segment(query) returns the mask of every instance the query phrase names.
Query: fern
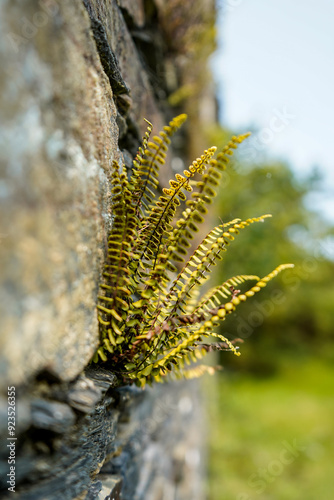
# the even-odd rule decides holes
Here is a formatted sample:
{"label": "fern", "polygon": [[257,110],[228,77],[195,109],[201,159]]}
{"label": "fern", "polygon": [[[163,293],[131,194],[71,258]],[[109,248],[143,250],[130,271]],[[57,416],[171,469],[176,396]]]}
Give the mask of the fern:
{"label": "fern", "polygon": [[[127,381],[132,380],[143,387],[147,382],[167,380],[169,376],[191,378],[214,372],[213,368],[203,365],[187,368],[192,362],[196,363],[208,352],[219,349],[230,350],[236,355],[240,354],[234,342],[215,331],[222,320],[243,302],[259,291],[282,270],[292,266],[288,264],[282,265],[263,278],[251,275],[239,275],[226,280],[222,285],[212,288],[199,300],[201,286],[208,280],[214,266],[223,258],[223,254],[241,229],[271,216],[267,214],[242,221],[238,219],[218,225],[208,232],[196,248],[192,248],[192,240],[207,212],[207,207],[216,195],[221,176],[235,150],[250,134],[234,136],[215,159],[216,147],[210,147],[181,174],[177,174],[159,194],[159,169],[165,164],[166,156],[172,137],[187,118],[184,114],[173,119],[159,134],[151,139],[152,125],[147,121],[148,127],[134,160],[130,177],[123,167],[114,161],[110,178],[111,186],[111,207],[114,219],[108,239],[108,248],[97,307],[101,338],[101,344],[92,360],[107,363]],[[256,280],[256,284],[242,294],[236,287],[251,280]]]}

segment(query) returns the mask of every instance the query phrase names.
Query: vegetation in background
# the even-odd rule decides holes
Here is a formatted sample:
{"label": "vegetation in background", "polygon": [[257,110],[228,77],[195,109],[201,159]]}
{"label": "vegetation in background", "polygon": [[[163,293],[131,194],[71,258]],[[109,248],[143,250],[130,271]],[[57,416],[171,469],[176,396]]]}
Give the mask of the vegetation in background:
{"label": "vegetation in background", "polygon": [[295,500],[332,499],[332,482],[331,474],[334,436],[332,422],[334,409],[332,396],[334,381],[333,358],[334,296],[333,227],[309,206],[309,196],[320,184],[321,179],[316,173],[305,179],[297,179],[287,165],[280,162],[268,161],[255,165],[241,161],[242,154],[232,170],[224,174],[224,195],[218,199],[216,216],[223,213],[232,218],[236,212],[242,215],[250,209],[272,212],[272,231],[269,245],[263,246],[263,225],[258,225],[240,235],[239,244],[226,256],[223,272],[233,273],[236,268],[246,273],[249,266],[257,272],[260,266],[270,266],[273,262],[288,259],[295,263],[295,268],[290,273],[278,278],[268,294],[258,297],[242,306],[241,314],[229,316],[220,331],[229,338],[240,337],[244,339],[241,356],[235,364],[232,356],[221,359],[225,370],[215,378],[216,387],[206,386],[206,394],[210,393],[209,402],[210,433],[209,500],[245,500],[266,499]]}
{"label": "vegetation in background", "polygon": [[[250,208],[256,211],[269,211],[273,216],[270,243],[265,245],[263,227],[259,225],[249,232],[240,235],[240,244],[227,255],[224,272],[233,273],[237,267],[247,273],[248,268],[257,273],[262,266],[270,268],[275,262],[290,260],[296,264],[294,270],[276,281],[275,285],[269,294],[243,306],[242,314],[238,318],[232,314],[224,325],[224,335],[248,339],[243,346],[243,360],[235,369],[251,369],[261,373],[267,373],[275,369],[275,362],[280,354],[285,355],[307,354],[316,351],[318,355],[332,358],[333,318],[334,288],[332,282],[334,276],[333,245],[333,228],[315,212],[308,208],[305,202],[308,195],[320,182],[317,175],[298,181],[286,164],[269,162],[261,165],[247,165],[237,164],[237,172],[231,169],[225,177],[224,196],[219,199],[217,213],[223,213],[230,217],[237,213],[242,217]],[[226,363],[233,363],[231,359],[226,359]]]}
{"label": "vegetation in background", "polygon": [[209,435],[210,443],[208,500],[312,500],[316,499],[331,500],[333,488],[332,466],[334,450],[334,431],[333,422],[334,402],[333,397],[334,371],[330,363],[309,356],[308,360],[281,360],[280,370],[273,377],[263,378],[249,374],[245,376],[236,372],[233,377],[229,377],[223,372],[215,377],[216,387],[212,387],[212,377],[206,385],[207,404],[210,420]]}

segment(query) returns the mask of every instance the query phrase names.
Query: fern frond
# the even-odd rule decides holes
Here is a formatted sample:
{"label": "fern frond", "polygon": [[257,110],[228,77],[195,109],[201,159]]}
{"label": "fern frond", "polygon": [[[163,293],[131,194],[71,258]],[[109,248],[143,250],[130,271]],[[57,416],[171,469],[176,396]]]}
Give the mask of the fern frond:
{"label": "fern frond", "polygon": [[132,259],[132,248],[137,235],[137,227],[138,223],[134,208],[131,204],[131,192],[129,189],[126,173],[122,170],[120,171],[119,165],[114,161],[113,166],[113,170],[111,178],[113,186],[111,191],[112,195],[111,206],[114,217],[113,225],[108,238],[108,252],[103,274],[103,282],[100,287],[104,293],[98,296],[99,302],[97,307],[100,312],[98,318],[102,335],[102,340],[107,339],[114,345],[116,336],[122,337],[122,331],[120,324],[126,319],[130,298],[133,288],[129,275],[130,275],[129,265]]}
{"label": "fern frond", "polygon": [[142,206],[146,211],[149,205],[154,200],[155,196],[154,191],[157,187],[159,182],[158,177],[160,166],[164,165],[171,138],[186,120],[187,115],[181,114],[173,119],[167,126],[149,141],[150,136],[152,129],[152,125],[148,122],[148,129],[142,141],[142,144],[133,163],[133,187],[132,189],[136,206],[136,211],[143,216]]}
{"label": "fern frond", "polygon": [[[169,363],[175,361],[175,358],[182,358],[188,355],[189,351],[191,351],[190,347],[194,345],[203,337],[209,338],[211,336],[216,337],[227,344],[228,348],[235,354],[239,356],[240,354],[235,347],[227,338],[220,334],[213,332],[213,328],[219,325],[219,319],[217,315],[209,320],[205,320],[201,325],[197,325],[193,328],[189,329],[182,327],[177,329],[177,333],[173,337],[169,337],[169,344],[165,349],[165,355],[156,362],[154,366],[164,366]],[[178,338],[183,337],[183,340],[178,340]]]}
{"label": "fern frond", "polygon": [[[237,146],[243,142],[250,134],[242,134],[244,135],[234,136],[223,151],[217,155],[217,159],[211,158],[206,171],[199,181],[194,182],[194,191],[191,195],[192,199],[186,201],[187,208],[183,212],[181,217],[177,222],[176,228],[174,229],[170,238],[169,246],[167,251],[168,257],[177,262],[183,262],[190,246],[190,241],[193,237],[193,233],[198,232],[198,225],[203,222],[207,211],[206,205],[211,204],[213,199],[217,193],[213,188],[218,187],[221,177],[221,172],[225,170],[230,158]],[[190,178],[190,172],[184,169],[184,175]]]}
{"label": "fern frond", "polygon": [[[292,265],[281,265],[262,279],[252,275],[242,275],[236,276],[213,288],[198,302],[199,288],[208,279],[213,267],[222,257],[222,253],[240,230],[255,222],[263,221],[269,214],[245,220],[236,219],[213,228],[187,258],[190,242],[207,212],[206,206],[212,202],[223,171],[237,147],[249,134],[234,136],[214,160],[215,147],[209,148],[181,174],[176,174],[160,197],[156,199],[160,164],[164,164],[171,137],[185,120],[186,115],[181,115],[172,120],[159,134],[151,139],[152,125],[147,121],[148,127],[133,163],[133,171],[129,179],[124,168],[113,162],[111,178],[112,190],[111,209],[114,216],[112,227],[108,236],[107,255],[98,301],[98,319],[102,342],[92,360],[112,361],[118,372],[142,387],[147,383],[166,380],[170,376],[192,378],[214,369],[200,365],[186,370],[184,366],[196,362],[213,349],[231,350],[236,356],[240,354],[233,342],[215,331],[220,322],[242,302],[259,291],[279,272]],[[238,285],[252,279],[258,280],[256,284],[243,294],[237,289]],[[181,270],[173,281],[169,274],[177,270],[173,262],[183,262]],[[186,206],[176,224],[174,219],[178,207],[185,202]]]}
{"label": "fern frond", "polygon": [[[220,339],[226,348],[238,356],[241,354],[231,341],[224,336],[213,331],[214,327],[218,326],[220,320],[224,320],[227,314],[233,312],[238,304],[259,291],[272,279],[280,272],[286,269],[294,266],[291,264],[284,264],[279,266],[268,275],[261,279],[248,291],[244,294],[237,296],[225,304],[205,311],[211,318],[206,320],[204,313],[199,311],[188,315],[175,317],[165,321],[162,326],[156,326],[155,332],[159,333],[164,330],[169,332],[167,345],[165,343],[165,355],[154,364],[153,368],[161,368],[171,363],[179,362],[180,359],[186,359],[189,354],[189,347],[195,345],[200,338],[207,337],[215,337]],[[236,283],[245,282],[247,278],[253,279],[257,276],[240,276],[230,279]],[[195,326],[195,329],[189,330],[184,327],[186,325]],[[199,327],[195,324],[200,322],[203,322]],[[183,342],[177,339],[183,336]],[[182,325],[181,329],[178,325]],[[170,344],[174,343],[174,347]]]}
{"label": "fern frond", "polygon": [[234,311],[241,302],[245,302],[248,298],[253,296],[263,288],[275,277],[281,272],[286,269],[295,267],[293,264],[281,264],[270,273],[266,276],[260,279],[256,284],[243,294],[241,294],[235,297],[230,301],[221,306],[219,310],[217,311],[217,315],[220,319],[224,319],[226,315]]}
{"label": "fern frond", "polygon": [[[199,349],[206,351],[204,352],[221,351],[230,351],[229,345],[224,341],[220,341],[222,342],[216,342],[206,343],[200,342],[202,343],[195,343],[196,348],[201,348]],[[236,338],[238,339],[233,339],[231,342],[232,345],[235,345],[237,343],[243,343],[242,339]]]}
{"label": "fern frond", "polygon": [[216,265],[217,261],[222,259],[221,252],[226,251],[226,247],[229,243],[239,231],[253,223],[262,221],[272,215],[266,214],[260,217],[252,218],[243,221],[236,219],[225,224],[220,225],[211,230],[193,253],[174,281],[163,305],[167,308],[168,304],[173,304],[170,314],[175,314],[178,309],[185,305],[191,290],[196,285],[200,285],[211,271],[211,266]]}
{"label": "fern frond", "polygon": [[[179,311],[185,314],[188,300],[191,296],[191,291],[195,286],[199,286],[205,281],[213,266],[220,257],[220,253],[225,250],[225,246],[228,242],[227,238],[234,240],[234,235],[238,233],[240,229],[246,227],[255,222],[259,222],[270,216],[266,214],[260,217],[248,219],[244,221],[236,219],[226,224],[218,226],[211,230],[194,252],[173,283],[169,291],[155,313],[155,318],[154,322],[157,323],[157,328],[174,318],[184,322],[186,318],[177,316]],[[205,320],[205,318],[200,310],[199,313],[192,314],[191,322],[189,318],[188,322],[194,324]],[[169,335],[169,339],[180,338],[180,333],[178,329],[171,329]],[[206,313],[214,317],[218,312],[207,309]],[[242,278],[238,277],[235,280],[241,282]],[[217,294],[222,290],[216,290]]]}
{"label": "fern frond", "polygon": [[170,188],[163,188],[163,194],[151,207],[147,217],[147,222],[140,235],[140,241],[138,246],[138,250],[140,254],[140,260],[153,260],[155,265],[160,249],[164,242],[168,238],[168,234],[173,230],[171,223],[174,217],[177,208],[181,202],[186,200],[185,192],[191,192],[190,179],[197,173],[203,173],[208,162],[215,152],[216,147],[207,149],[202,156],[193,162],[189,169],[189,176],[184,177],[179,174],[175,174],[175,180],[170,180]]}
{"label": "fern frond", "polygon": [[234,294],[234,287],[246,281],[253,280],[259,280],[260,278],[254,275],[238,275],[226,281],[221,285],[215,287],[211,289],[206,293],[202,299],[194,309],[193,314],[198,314],[206,310],[216,308],[221,302],[221,298],[226,299],[230,296]]}

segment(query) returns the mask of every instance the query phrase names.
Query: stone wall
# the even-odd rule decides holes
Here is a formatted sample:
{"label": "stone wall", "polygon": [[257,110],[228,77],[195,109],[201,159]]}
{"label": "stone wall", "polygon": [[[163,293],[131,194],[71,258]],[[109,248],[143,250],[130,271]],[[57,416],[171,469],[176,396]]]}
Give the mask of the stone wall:
{"label": "stone wall", "polygon": [[[70,384],[40,379],[27,391],[18,391],[16,442],[16,497],[22,500],[70,500],[75,499],[98,500],[161,500],[165,499],[200,500],[204,498],[202,481],[204,468],[202,434],[203,419],[197,385],[193,383],[164,385],[143,391],[129,386],[119,387],[115,375],[98,368],[89,368]],[[6,446],[7,440],[6,403],[3,399],[1,403],[1,455],[0,470],[2,498],[10,498],[13,493],[6,493],[9,467],[7,461],[9,450]]]}
{"label": "stone wall", "polygon": [[[198,34],[212,22],[213,2],[133,0],[4,0],[0,5],[0,28],[3,35],[0,45],[1,88],[0,97],[0,201],[1,205],[0,252],[1,279],[0,318],[1,323],[0,366],[1,487],[6,491],[7,457],[7,386],[16,386],[17,397],[16,489],[22,499],[98,498],[195,500],[203,498],[198,483],[201,469],[199,427],[201,418],[196,384],[172,384],[143,392],[120,384],[115,375],[88,365],[98,344],[96,300],[108,233],[112,219],[108,202],[109,196],[108,172],[114,159],[130,163],[145,127],[144,117],[148,118],[157,130],[180,110],[190,113],[190,124],[199,123],[201,112],[197,103],[201,95],[212,96],[210,78],[196,82],[196,73],[188,71],[195,63],[204,65],[205,55],[198,56]],[[176,142],[176,155],[186,158],[189,152],[186,129]],[[170,163],[162,179],[168,180]]]}

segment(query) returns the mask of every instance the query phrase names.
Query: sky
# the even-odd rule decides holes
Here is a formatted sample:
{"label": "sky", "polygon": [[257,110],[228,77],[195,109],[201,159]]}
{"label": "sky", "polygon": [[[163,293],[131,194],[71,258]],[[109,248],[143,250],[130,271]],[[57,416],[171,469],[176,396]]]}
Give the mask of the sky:
{"label": "sky", "polygon": [[309,202],[334,223],[334,26],[334,0],[279,0],[225,0],[224,4],[218,0],[218,49],[211,62],[220,98],[222,124],[238,132],[242,132],[254,127],[258,131],[252,136],[255,161],[263,154],[287,160],[298,176],[306,175],[317,165],[325,177],[325,193],[311,197]]}

